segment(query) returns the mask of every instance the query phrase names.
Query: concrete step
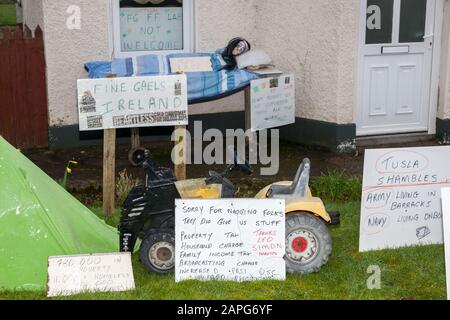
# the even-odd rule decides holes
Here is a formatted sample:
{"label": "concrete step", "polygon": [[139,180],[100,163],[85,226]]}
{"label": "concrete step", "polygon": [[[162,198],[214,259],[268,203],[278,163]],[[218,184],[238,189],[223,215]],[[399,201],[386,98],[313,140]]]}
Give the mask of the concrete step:
{"label": "concrete step", "polygon": [[377,148],[385,148],[408,147],[413,147],[432,146],[439,145],[435,135],[431,135],[426,133],[412,133],[410,134],[406,134],[384,135],[375,136],[359,137],[356,140],[356,145],[358,149]]}

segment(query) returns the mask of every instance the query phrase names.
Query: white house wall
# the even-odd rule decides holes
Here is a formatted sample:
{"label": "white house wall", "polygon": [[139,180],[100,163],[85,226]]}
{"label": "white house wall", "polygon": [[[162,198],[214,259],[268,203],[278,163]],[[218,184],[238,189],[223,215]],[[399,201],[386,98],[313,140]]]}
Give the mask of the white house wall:
{"label": "white house wall", "polygon": [[[225,45],[231,37],[244,36],[256,47],[262,48],[269,52],[280,69],[295,74],[297,79],[297,117],[342,124],[354,123],[357,104],[357,82],[359,0],[332,1],[326,0],[287,0],[279,1],[257,0],[195,0],[195,46],[197,51],[212,51]],[[48,72],[48,90],[50,126],[63,126],[77,124],[76,93],[76,79],[88,77],[82,65],[91,60],[108,60],[112,58],[110,46],[110,0],[24,0],[35,4],[24,11],[24,18],[32,23],[39,23],[41,12],[45,31],[46,52]],[[450,69],[448,44],[443,43],[443,63],[441,67],[441,90],[439,118],[450,118]],[[191,114],[227,112],[243,110],[243,93],[232,97],[211,103],[192,106],[190,110]],[[81,6],[82,19],[81,30],[69,30],[66,26],[67,8],[74,4]],[[446,34],[449,39],[450,3],[446,1],[445,21],[447,30]]]}
{"label": "white house wall", "polygon": [[[230,39],[239,36],[248,39],[252,44],[257,45],[257,41],[258,35],[257,31],[256,18],[257,13],[256,4],[261,0],[227,0],[223,1],[207,0],[195,0],[195,25],[196,23],[195,46],[197,52],[209,52],[225,46]],[[228,98],[215,101],[215,102],[190,106],[190,115],[226,112],[240,111],[244,110],[244,94],[240,93]]]}
{"label": "white house wall", "polygon": [[[95,60],[111,60],[109,30],[111,22],[109,12],[109,0],[43,0],[46,57],[47,61],[48,91],[50,126],[63,126],[77,124],[78,120],[76,104],[76,79],[86,78],[87,74],[83,67],[84,63]],[[256,35],[256,11],[253,0],[230,0],[224,1],[196,0],[195,13],[197,26],[196,41],[197,51],[212,51],[220,47],[225,46],[230,37],[239,36],[247,37],[253,43]],[[243,110],[243,94],[213,103],[198,105],[191,107],[191,114],[225,112]],[[81,30],[70,30],[66,27],[67,9],[73,3],[81,7]]]}
{"label": "white house wall", "polygon": [[[352,123],[356,99],[357,42],[358,22],[358,1],[335,1],[285,0],[282,5],[277,1],[239,0],[214,1],[208,0],[195,0],[195,18],[196,26],[195,43],[197,51],[212,51],[226,44],[229,39],[236,36],[246,37],[256,47],[264,48],[271,54],[277,66],[287,72],[295,73],[297,77],[297,116],[336,123]],[[76,80],[88,76],[82,67],[85,62],[93,60],[111,60],[109,41],[110,18],[109,13],[109,0],[94,0],[95,7],[92,0],[43,0],[46,49],[48,72],[48,86],[50,126],[72,125],[77,123],[76,94]],[[226,112],[243,110],[243,93],[212,103],[191,106],[190,114]],[[82,19],[81,30],[70,30],[66,28],[67,8],[74,3],[81,7]],[[323,28],[317,28],[318,21],[327,22],[320,24]]]}
{"label": "white house wall", "polygon": [[[86,78],[87,74],[83,67],[84,63],[95,60],[110,60],[109,45],[109,6],[107,0],[43,0],[45,34],[45,44],[47,68],[49,113],[49,120],[50,126],[60,126],[76,124],[78,120],[76,103],[77,99],[76,88],[77,79]],[[66,21],[69,16],[66,12],[69,6],[76,3],[81,9],[81,30],[71,30],[67,28]]]}
{"label": "white house wall", "polygon": [[439,102],[438,117],[441,119],[450,119],[450,2],[447,0],[445,4],[444,13],[443,23],[442,44],[442,50],[440,72],[440,91]]}
{"label": "white house wall", "polygon": [[353,122],[353,115],[356,104],[356,92],[358,32],[359,1],[299,0],[284,0],[281,5],[279,1],[260,1],[258,5],[258,32],[260,41],[265,49],[270,53],[278,67],[287,72],[295,73],[297,82],[297,116],[305,118],[342,124]]}
{"label": "white house wall", "polygon": [[42,0],[22,0],[22,19],[23,23],[27,25],[32,31],[39,25],[43,29],[43,13]]}

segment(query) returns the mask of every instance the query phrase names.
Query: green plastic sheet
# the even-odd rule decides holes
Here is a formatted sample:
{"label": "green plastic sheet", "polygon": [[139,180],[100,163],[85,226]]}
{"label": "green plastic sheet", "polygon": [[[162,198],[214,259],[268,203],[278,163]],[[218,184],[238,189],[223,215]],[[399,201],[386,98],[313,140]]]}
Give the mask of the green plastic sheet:
{"label": "green plastic sheet", "polygon": [[47,283],[47,274],[48,256],[54,256],[119,252],[119,239],[117,230],[107,225],[17,150],[0,137],[0,291],[45,291]]}

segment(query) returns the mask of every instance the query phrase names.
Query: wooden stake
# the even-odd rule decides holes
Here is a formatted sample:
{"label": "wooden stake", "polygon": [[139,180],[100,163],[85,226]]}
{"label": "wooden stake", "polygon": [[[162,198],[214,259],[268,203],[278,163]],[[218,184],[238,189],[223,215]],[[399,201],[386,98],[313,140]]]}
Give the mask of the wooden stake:
{"label": "wooden stake", "polygon": [[175,167],[175,175],[178,181],[186,180],[187,174],[186,165],[185,161],[187,145],[186,144],[186,134],[187,126],[175,126],[175,146],[176,150],[181,150],[175,154],[175,158],[174,161],[176,162]]}
{"label": "wooden stake", "polygon": [[247,130],[251,129],[251,89],[249,85],[245,90],[245,130]]}
{"label": "wooden stake", "polygon": [[[104,132],[103,162],[103,212],[106,217],[110,218],[113,216],[115,208],[115,166],[116,144],[116,129],[105,129]],[[106,76],[108,78],[113,78],[117,76],[113,74]]]}
{"label": "wooden stake", "polygon": [[[251,130],[252,126],[251,119],[251,86],[248,86],[245,90],[245,129],[246,131]],[[250,136],[246,136],[246,141],[249,145],[250,146],[255,142],[257,142],[258,133],[256,132]],[[253,152],[257,152],[257,150],[250,150]]]}
{"label": "wooden stake", "polygon": [[140,139],[139,128],[132,128],[131,131],[131,147],[132,149],[136,149],[140,147]]}
{"label": "wooden stake", "polygon": [[113,216],[115,208],[115,170],[116,136],[116,129],[105,129],[104,132],[104,140],[103,163],[103,212],[105,216],[109,218]]}

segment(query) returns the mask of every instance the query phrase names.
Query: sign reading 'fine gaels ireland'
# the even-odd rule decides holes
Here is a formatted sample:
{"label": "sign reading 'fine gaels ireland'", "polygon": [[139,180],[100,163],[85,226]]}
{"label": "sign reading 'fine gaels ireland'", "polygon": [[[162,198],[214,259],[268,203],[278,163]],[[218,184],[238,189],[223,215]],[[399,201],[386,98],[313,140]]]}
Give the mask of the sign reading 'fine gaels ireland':
{"label": "sign reading 'fine gaels ireland'", "polygon": [[125,78],[89,79],[78,80],[78,106],[80,131],[161,126],[188,125],[187,79],[185,75],[171,75],[167,76],[137,77]]}
{"label": "sign reading 'fine gaels ireland'", "polygon": [[365,251],[416,245],[439,244],[443,243],[441,196],[441,188],[450,186],[450,147],[437,147],[394,149],[366,150],[365,159],[361,214],[360,239],[360,251]]}

